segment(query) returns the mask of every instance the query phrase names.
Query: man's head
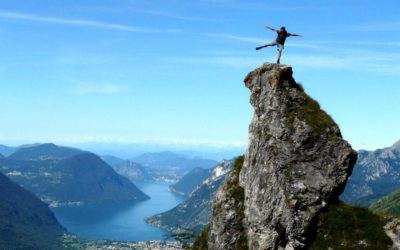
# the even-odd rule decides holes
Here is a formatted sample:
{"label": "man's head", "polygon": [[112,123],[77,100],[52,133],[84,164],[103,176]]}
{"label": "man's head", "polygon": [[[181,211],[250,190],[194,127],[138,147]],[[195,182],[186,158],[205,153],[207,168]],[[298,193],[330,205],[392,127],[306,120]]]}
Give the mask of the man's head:
{"label": "man's head", "polygon": [[283,25],[280,29],[282,31],[286,31],[286,29]]}

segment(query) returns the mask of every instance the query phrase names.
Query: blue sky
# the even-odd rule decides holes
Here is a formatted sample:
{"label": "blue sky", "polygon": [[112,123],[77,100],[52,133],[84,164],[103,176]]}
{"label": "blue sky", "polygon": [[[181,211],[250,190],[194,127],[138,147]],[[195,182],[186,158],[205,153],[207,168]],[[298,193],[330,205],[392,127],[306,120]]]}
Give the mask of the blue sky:
{"label": "blue sky", "polygon": [[255,52],[255,46],[274,39],[274,34],[265,30],[264,25],[278,26],[285,25],[290,31],[302,34],[303,38],[289,38],[282,62],[293,66],[295,77],[305,88],[338,123],[345,137],[356,148],[372,149],[387,146],[400,139],[400,81],[400,10],[398,1],[318,1],[306,1],[162,0],[148,1],[108,0],[64,1],[42,0],[2,0],[0,5],[0,99],[2,103],[0,121],[0,143],[55,142],[66,144],[83,142],[124,143],[165,143],[215,145],[221,146],[244,145],[247,140],[247,130],[253,110],[248,102],[248,91],[241,82],[248,71],[265,62],[275,60],[275,49],[267,49]]}

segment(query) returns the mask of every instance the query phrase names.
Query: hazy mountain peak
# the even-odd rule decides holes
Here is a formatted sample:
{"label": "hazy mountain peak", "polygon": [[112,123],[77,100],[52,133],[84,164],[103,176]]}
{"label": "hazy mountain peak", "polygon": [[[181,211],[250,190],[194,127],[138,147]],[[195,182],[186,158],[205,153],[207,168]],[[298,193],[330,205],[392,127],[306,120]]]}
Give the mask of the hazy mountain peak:
{"label": "hazy mountain peak", "polygon": [[391,149],[392,148],[395,149],[400,150],[400,140],[396,142],[392,145]]}
{"label": "hazy mountain peak", "polygon": [[181,177],[190,171],[194,168],[199,167],[206,169],[212,168],[218,163],[217,161],[208,159],[187,157],[170,151],[161,151],[163,152],[150,153],[146,153],[136,157],[132,158],[131,160],[138,163],[147,169],[148,169],[154,178],[154,179],[166,181],[177,181]]}
{"label": "hazy mountain peak", "polygon": [[113,167],[122,164],[127,161],[127,160],[117,157],[116,157],[112,155],[103,155],[102,154],[101,159],[104,161],[108,164]]}
{"label": "hazy mountain peak", "polygon": [[21,147],[9,156],[10,159],[27,160],[34,160],[55,159],[64,159],[75,155],[80,154],[85,151],[78,149],[56,145],[52,143],[46,143],[42,144],[37,144],[30,146]]}
{"label": "hazy mountain peak", "polygon": [[0,145],[0,153],[4,156],[6,157],[10,155],[16,151],[16,148],[15,147],[11,147],[4,145]]}

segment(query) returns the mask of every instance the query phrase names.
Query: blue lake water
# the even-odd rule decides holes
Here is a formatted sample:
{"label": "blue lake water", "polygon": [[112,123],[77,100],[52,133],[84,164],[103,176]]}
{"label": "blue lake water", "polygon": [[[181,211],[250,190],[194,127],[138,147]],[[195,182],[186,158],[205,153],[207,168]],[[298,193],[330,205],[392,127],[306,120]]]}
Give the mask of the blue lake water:
{"label": "blue lake water", "polygon": [[174,207],[178,204],[183,201],[182,197],[174,194],[168,190],[168,184],[158,183],[147,183],[145,184],[137,185],[142,191],[151,197],[151,199],[131,205],[119,206],[114,205],[98,206],[90,206],[70,208],[57,208],[53,210],[59,222],[70,232],[87,239],[103,239],[127,241],[158,240],[164,240],[169,238],[168,232],[145,223],[144,219],[149,216],[166,211]]}

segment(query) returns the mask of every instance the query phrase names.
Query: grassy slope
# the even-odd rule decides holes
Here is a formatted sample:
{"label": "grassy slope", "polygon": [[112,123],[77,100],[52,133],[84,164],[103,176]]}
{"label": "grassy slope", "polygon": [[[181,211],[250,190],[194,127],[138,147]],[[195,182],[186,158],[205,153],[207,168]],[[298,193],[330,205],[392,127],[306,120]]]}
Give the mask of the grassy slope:
{"label": "grassy slope", "polygon": [[312,243],[310,249],[328,249],[328,247],[335,249],[388,249],[388,247],[392,245],[392,241],[390,239],[385,233],[383,228],[387,221],[385,218],[379,215],[375,214],[364,208],[356,207],[341,203],[330,205],[330,208],[321,215],[318,227],[316,239]]}
{"label": "grassy slope", "polygon": [[370,210],[371,210],[376,213],[381,214],[389,214],[395,216],[400,216],[400,189],[398,189],[379,200],[370,205]]}

